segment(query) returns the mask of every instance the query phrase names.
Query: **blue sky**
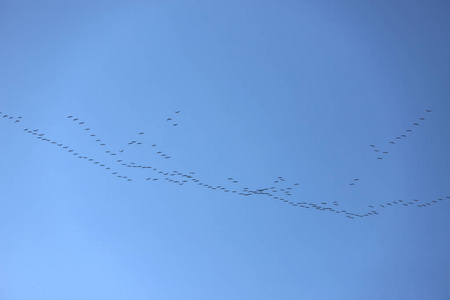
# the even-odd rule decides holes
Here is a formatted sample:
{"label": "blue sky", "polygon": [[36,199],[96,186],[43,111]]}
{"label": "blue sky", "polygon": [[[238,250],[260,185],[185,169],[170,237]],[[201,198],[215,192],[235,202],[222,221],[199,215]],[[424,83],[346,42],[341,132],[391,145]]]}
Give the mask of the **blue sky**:
{"label": "blue sky", "polygon": [[450,218],[449,127],[450,5],[445,1],[203,1],[2,1],[0,5],[0,165],[0,299],[336,299],[448,299],[450,295]]}

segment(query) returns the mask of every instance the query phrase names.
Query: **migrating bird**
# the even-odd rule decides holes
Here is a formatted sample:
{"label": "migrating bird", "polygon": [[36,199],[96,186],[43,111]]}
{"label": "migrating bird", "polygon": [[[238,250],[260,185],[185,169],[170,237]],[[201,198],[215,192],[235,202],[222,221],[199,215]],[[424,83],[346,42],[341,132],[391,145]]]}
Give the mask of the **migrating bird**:
{"label": "migrating bird", "polygon": [[427,112],[431,112],[431,110],[426,110]]}
{"label": "migrating bird", "polygon": [[168,119],[165,121],[169,121],[173,119],[171,118],[167,118]]}
{"label": "migrating bird", "polygon": [[177,126],[179,124],[176,123],[174,124],[173,125],[173,126]]}
{"label": "migrating bird", "polygon": [[143,135],[144,133],[145,132],[140,132],[139,135]]}
{"label": "migrating bird", "polygon": [[69,116],[66,118],[72,118],[74,116]]}
{"label": "migrating bird", "polygon": [[180,110],[176,111],[174,112],[176,113],[180,113]]}

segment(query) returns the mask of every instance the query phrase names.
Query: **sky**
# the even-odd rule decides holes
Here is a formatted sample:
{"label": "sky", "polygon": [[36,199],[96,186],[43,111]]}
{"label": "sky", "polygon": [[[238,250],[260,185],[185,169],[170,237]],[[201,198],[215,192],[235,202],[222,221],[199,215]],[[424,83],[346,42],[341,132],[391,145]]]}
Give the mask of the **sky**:
{"label": "sky", "polygon": [[56,1],[4,0],[0,2],[0,300],[105,299],[348,299],[450,299],[450,188],[449,131],[450,25],[448,1],[201,1]]}

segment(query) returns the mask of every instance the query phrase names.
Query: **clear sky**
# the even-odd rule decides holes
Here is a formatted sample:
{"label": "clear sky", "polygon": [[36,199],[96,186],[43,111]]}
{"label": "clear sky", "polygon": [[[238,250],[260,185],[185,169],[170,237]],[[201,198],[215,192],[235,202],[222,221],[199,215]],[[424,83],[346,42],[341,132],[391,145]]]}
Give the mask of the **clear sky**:
{"label": "clear sky", "polygon": [[0,300],[197,299],[385,299],[450,299],[450,159],[450,84],[450,3],[444,1],[41,1],[2,0],[0,6]]}

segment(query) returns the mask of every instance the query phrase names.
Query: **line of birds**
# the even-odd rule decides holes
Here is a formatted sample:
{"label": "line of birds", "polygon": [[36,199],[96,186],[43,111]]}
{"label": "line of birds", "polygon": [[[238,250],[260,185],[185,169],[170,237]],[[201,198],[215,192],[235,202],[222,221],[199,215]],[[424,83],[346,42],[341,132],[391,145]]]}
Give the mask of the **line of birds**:
{"label": "line of birds", "polygon": [[[389,152],[387,151],[382,150],[378,149],[374,149],[373,151],[378,154],[376,158],[378,160],[382,160],[385,155],[389,154]],[[395,145],[396,143],[394,140],[397,140],[397,142],[400,140],[404,139],[408,136],[405,134],[400,134],[393,140],[390,141],[389,142],[390,145]],[[421,121],[424,121],[425,119],[424,117],[420,117],[418,121],[411,124],[414,126],[419,126]],[[412,129],[407,129],[404,131],[409,133],[413,131]],[[373,148],[377,148],[374,144],[368,145]],[[431,113],[432,111],[428,109],[426,111],[427,113]]]}
{"label": "line of birds", "polygon": [[[376,159],[378,160],[382,160],[384,156],[382,155],[386,155],[390,153],[387,151],[383,151],[379,149],[374,149],[373,151],[376,153],[378,153]],[[413,126],[418,126],[421,124],[417,123],[425,120],[425,118],[420,116],[419,121],[412,123]],[[394,139],[399,140],[406,138],[408,136],[404,134],[401,134]],[[357,181],[360,179],[356,178],[348,185],[353,186],[355,186]],[[378,148],[373,144],[372,144],[368,146],[372,148]],[[414,130],[410,129],[406,129],[406,132],[411,132]],[[395,143],[394,141],[390,141],[389,144],[394,145]],[[431,113],[432,111],[428,109],[426,111],[427,113]]]}
{"label": "line of birds", "polygon": [[[92,133],[93,132],[89,132],[90,137],[95,138],[95,141],[98,145],[103,146],[107,146],[107,144],[100,139],[99,139],[97,135]],[[105,150],[105,153],[111,155],[111,156],[115,156],[119,153],[121,154],[125,152],[125,149],[121,149],[123,150],[115,151],[109,150]],[[154,153],[165,159],[169,159],[172,157],[167,154],[168,153],[163,153],[161,150]],[[134,140],[129,142],[128,141],[128,146],[137,145],[143,145],[143,142]],[[73,121],[79,121],[79,118],[69,115],[71,116],[67,116],[67,118],[72,120]],[[83,121],[76,123],[79,125],[83,125],[86,123]],[[83,130],[87,131],[91,131],[91,128],[87,127]],[[139,132],[138,135],[141,136],[145,134],[144,132]],[[157,145],[152,143],[152,147],[156,147]]]}
{"label": "line of birds", "polygon": [[[145,180],[152,182],[162,180],[179,185],[194,183],[200,186],[213,190],[222,191],[226,193],[234,193],[241,196],[252,196],[256,195],[265,196],[272,198],[296,207],[308,209],[312,208],[317,210],[346,215],[347,218],[352,219],[378,215],[378,211],[374,210],[374,205],[369,205],[370,210],[363,213],[357,213],[345,210],[339,210],[333,207],[339,206],[339,202],[333,201],[330,205],[326,202],[316,203],[289,201],[286,197],[291,197],[293,188],[299,185],[298,183],[288,186],[278,186],[286,181],[281,175],[274,180],[274,185],[270,187],[265,187],[254,189],[246,187],[239,189],[218,185],[211,185],[194,177],[195,172],[192,171],[185,173],[175,170],[167,172],[151,166],[139,165],[133,162],[127,163],[120,159],[115,162],[121,167],[135,168],[147,170],[154,172],[156,176],[150,177],[145,176]],[[31,129],[25,128],[24,132],[41,140],[65,150],[80,159],[85,160],[102,168],[118,178],[128,181],[134,181],[130,177],[119,174],[118,171],[113,170],[108,165],[88,156],[84,156],[64,144],[52,139],[46,138],[44,133],[40,133],[38,129]],[[378,204],[383,209],[397,205],[409,206],[426,207],[444,200],[442,197],[436,200],[422,203],[415,199],[412,201],[405,202],[401,200],[391,202],[384,204]],[[22,117],[15,117],[4,115],[0,111],[0,116],[4,119],[14,121],[14,123],[20,123]],[[237,184],[240,182],[229,176],[228,180],[232,185]],[[356,182],[360,179],[355,178],[352,183]],[[145,134],[140,131],[140,135]],[[450,199],[447,195],[446,199]],[[114,154],[106,152],[108,154]],[[73,118],[73,116],[68,117]]]}

